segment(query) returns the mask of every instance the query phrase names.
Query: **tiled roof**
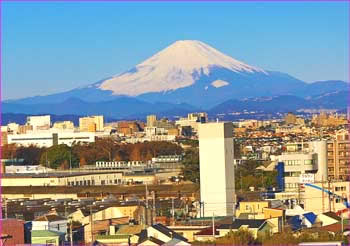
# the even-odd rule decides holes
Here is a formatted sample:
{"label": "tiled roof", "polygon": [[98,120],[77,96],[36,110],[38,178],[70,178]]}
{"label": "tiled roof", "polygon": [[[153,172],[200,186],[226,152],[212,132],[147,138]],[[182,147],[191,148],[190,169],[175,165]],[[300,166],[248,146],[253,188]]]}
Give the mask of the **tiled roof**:
{"label": "tiled roof", "polygon": [[44,215],[36,218],[34,221],[55,221],[66,220],[66,219],[55,214],[47,214],[49,215]]}

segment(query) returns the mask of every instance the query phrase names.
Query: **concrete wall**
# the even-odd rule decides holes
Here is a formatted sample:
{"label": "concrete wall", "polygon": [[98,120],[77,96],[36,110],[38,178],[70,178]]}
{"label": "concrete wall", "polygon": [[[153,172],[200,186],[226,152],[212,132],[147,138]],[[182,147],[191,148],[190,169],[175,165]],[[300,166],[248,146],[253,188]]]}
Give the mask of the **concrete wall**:
{"label": "concrete wall", "polygon": [[233,127],[232,123],[208,123],[199,125],[199,139],[200,161],[200,181],[201,202],[204,203],[204,216],[211,216],[214,214],[217,216],[232,216],[234,213],[234,196],[235,192],[234,183],[233,147]]}

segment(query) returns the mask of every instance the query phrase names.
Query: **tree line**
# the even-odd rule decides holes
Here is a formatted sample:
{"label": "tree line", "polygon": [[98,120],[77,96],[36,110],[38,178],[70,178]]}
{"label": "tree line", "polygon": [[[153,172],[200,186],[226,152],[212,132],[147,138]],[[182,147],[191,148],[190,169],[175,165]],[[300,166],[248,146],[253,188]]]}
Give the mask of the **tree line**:
{"label": "tree line", "polygon": [[120,143],[110,138],[99,138],[93,143],[73,143],[71,147],[64,144],[51,146],[49,148],[33,146],[18,146],[14,144],[4,145],[2,148],[2,159],[24,159],[23,165],[33,165],[40,164],[52,168],[59,168],[66,169],[70,167],[74,168],[86,165],[94,165],[96,161],[146,161],[150,160],[154,157],[161,155],[177,155],[182,154],[183,151],[181,147],[175,143],[161,141],[149,142],[130,144]]}

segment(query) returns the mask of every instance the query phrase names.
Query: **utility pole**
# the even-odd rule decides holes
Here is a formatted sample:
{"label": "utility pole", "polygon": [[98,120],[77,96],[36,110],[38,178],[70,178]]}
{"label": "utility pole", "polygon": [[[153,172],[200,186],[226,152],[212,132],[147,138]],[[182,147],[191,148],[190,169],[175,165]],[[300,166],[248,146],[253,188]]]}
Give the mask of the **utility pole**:
{"label": "utility pole", "polygon": [[70,163],[70,174],[72,170],[71,171],[72,167],[72,159],[71,161],[72,157],[71,159],[72,150],[70,146],[70,161],[69,159]]}
{"label": "utility pole", "polygon": [[146,209],[145,224],[147,225],[149,224],[148,217],[148,190],[147,181],[145,184],[145,199],[146,207],[145,211]]}
{"label": "utility pole", "polygon": [[213,211],[212,220],[212,230],[213,242],[215,239],[215,220],[214,213]]}
{"label": "utility pole", "polygon": [[243,186],[242,179],[241,170],[240,173],[240,191],[242,194],[242,188]]}
{"label": "utility pole", "polygon": [[324,195],[324,194],[323,190],[324,192],[324,180],[322,175],[322,193],[321,191],[322,195],[322,213],[326,212],[325,211]]}
{"label": "utility pole", "polygon": [[331,201],[330,186],[330,179],[328,179],[328,191],[329,205],[329,211],[333,211],[331,209]]}
{"label": "utility pole", "polygon": [[4,203],[5,207],[5,212],[4,210],[5,214],[5,219],[9,218],[8,217],[8,209],[7,198],[5,198],[4,201],[5,205]]}
{"label": "utility pole", "polygon": [[92,209],[92,205],[90,205],[90,217],[91,231],[91,242],[94,243],[93,234],[93,218]]}
{"label": "utility pole", "polygon": [[153,206],[152,217],[152,224],[155,224],[156,210],[156,204],[155,195],[155,191],[152,191]]}
{"label": "utility pole", "polygon": [[64,205],[65,217],[69,216],[68,215],[67,212],[67,205],[66,207],[67,203],[65,200]]}
{"label": "utility pole", "polygon": [[73,246],[73,224],[72,226],[73,222],[72,217],[70,217],[70,246]]}
{"label": "utility pole", "polygon": [[175,210],[174,205],[174,199],[172,196],[172,213],[173,225],[175,225],[175,211],[174,208]]}

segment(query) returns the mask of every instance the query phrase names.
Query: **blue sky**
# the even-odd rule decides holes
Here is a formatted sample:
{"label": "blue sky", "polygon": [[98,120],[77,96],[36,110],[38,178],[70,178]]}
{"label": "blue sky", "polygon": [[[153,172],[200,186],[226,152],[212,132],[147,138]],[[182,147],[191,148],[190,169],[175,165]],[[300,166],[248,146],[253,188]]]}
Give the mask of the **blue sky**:
{"label": "blue sky", "polygon": [[213,2],[43,2],[2,2],[2,98],[6,99],[48,94],[63,91],[90,84],[109,76],[125,71],[177,40],[186,39],[201,40],[226,54],[246,63],[270,70],[285,72],[307,82],[322,80],[339,79],[348,81],[349,68],[349,3],[344,2]]}

